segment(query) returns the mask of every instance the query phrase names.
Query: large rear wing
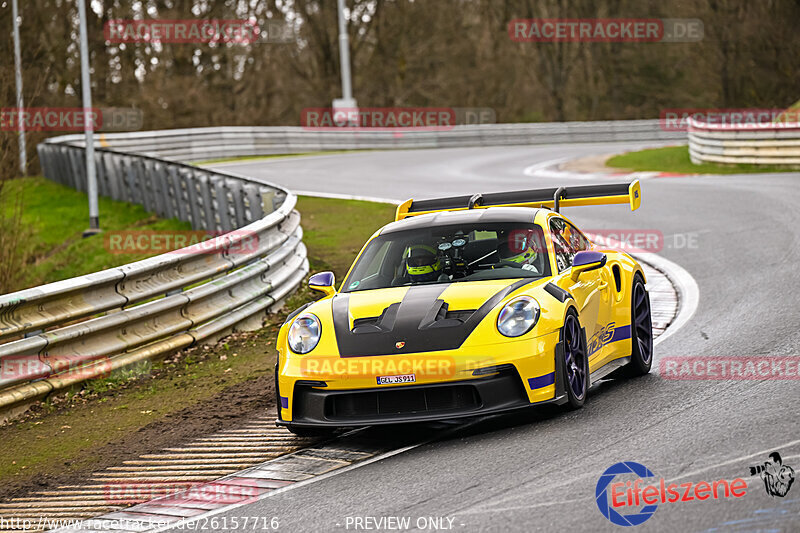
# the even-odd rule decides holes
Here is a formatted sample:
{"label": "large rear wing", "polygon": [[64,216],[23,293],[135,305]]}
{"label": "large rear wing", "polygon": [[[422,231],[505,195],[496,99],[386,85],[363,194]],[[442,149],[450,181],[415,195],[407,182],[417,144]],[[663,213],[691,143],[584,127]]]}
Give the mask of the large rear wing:
{"label": "large rear wing", "polygon": [[629,204],[632,211],[638,209],[641,203],[641,191],[639,181],[635,180],[630,183],[622,183],[603,185],[576,186],[481,194],[422,200],[409,199],[398,206],[395,220],[401,220],[407,217],[442,211],[453,211],[503,206],[508,207],[541,207],[550,208],[556,211],[563,207],[615,204]]}

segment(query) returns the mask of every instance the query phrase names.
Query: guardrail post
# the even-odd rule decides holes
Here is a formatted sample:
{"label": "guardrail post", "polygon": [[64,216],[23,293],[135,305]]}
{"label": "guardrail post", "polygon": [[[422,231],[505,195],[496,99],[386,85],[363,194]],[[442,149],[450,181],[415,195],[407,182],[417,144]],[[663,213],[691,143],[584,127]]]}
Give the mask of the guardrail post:
{"label": "guardrail post", "polygon": [[232,215],[234,218],[234,227],[242,227],[248,223],[245,211],[243,186],[239,180],[226,179],[227,188],[230,192],[231,198]]}
{"label": "guardrail post", "polygon": [[121,175],[119,159],[115,154],[100,152],[101,155],[105,160],[106,175],[109,183],[109,193],[112,199],[121,200],[120,185],[120,181]]}
{"label": "guardrail post", "polygon": [[153,162],[152,167],[152,178],[153,189],[155,194],[156,212],[161,218],[173,218],[175,215],[171,209],[171,204],[169,201],[168,187],[165,169],[162,163],[158,162]]}
{"label": "guardrail post", "polygon": [[210,191],[213,195],[212,199],[220,228],[220,231],[229,231],[233,229],[234,225],[231,220],[228,193],[225,179],[210,178],[211,184]]}
{"label": "guardrail post", "polygon": [[170,204],[170,210],[173,216],[180,220],[187,221],[191,221],[186,206],[187,199],[181,186],[181,181],[176,167],[172,165],[165,166],[166,173],[165,182],[168,194],[167,202]]}
{"label": "guardrail post", "polygon": [[109,196],[109,186],[108,182],[107,171],[102,153],[95,152],[94,157],[95,158],[96,178],[99,196]]}
{"label": "guardrail post", "polygon": [[76,149],[72,149],[69,153],[70,155],[72,171],[70,177],[71,186],[82,192],[86,192],[86,184],[82,177],[85,176],[85,159],[80,157],[80,151]]}
{"label": "guardrail post", "polygon": [[202,208],[202,199],[200,193],[201,184],[195,178],[192,170],[181,169],[180,172],[182,182],[185,183],[188,197],[188,201],[190,212],[190,218],[193,228],[197,229],[201,229],[205,227],[204,218],[204,214]]}
{"label": "guardrail post", "polygon": [[248,183],[243,186],[243,189],[248,212],[247,223],[250,223],[263,217],[264,213],[261,199],[259,194],[259,190],[258,186]]}
{"label": "guardrail post", "polygon": [[261,204],[263,213],[267,215],[273,212],[274,208],[275,192],[270,190],[262,190],[261,193],[262,200]]}

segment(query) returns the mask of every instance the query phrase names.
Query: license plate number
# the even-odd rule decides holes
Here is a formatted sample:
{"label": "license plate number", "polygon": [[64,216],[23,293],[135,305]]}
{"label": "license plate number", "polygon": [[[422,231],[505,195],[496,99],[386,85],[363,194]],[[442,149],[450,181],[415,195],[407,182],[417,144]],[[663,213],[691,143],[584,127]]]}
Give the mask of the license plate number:
{"label": "license plate number", "polygon": [[406,375],[382,376],[377,376],[377,385],[394,384],[411,383],[416,382],[415,374],[408,374]]}

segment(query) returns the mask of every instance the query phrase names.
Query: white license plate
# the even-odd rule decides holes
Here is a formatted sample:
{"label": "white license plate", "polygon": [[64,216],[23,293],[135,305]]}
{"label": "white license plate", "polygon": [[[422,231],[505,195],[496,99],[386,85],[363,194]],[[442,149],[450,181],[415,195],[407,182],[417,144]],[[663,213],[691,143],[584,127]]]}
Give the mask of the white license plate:
{"label": "white license plate", "polygon": [[416,382],[415,374],[408,374],[406,375],[382,376],[377,376],[377,385],[394,384],[411,383]]}

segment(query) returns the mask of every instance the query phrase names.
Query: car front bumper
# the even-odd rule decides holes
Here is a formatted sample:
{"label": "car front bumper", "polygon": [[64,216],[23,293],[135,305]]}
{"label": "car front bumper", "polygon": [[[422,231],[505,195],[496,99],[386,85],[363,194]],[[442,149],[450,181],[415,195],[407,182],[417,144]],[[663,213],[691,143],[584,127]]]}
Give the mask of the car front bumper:
{"label": "car front bumper", "polygon": [[[450,381],[415,384],[350,388],[331,387],[325,381],[305,380],[294,380],[290,391],[280,390],[278,395],[280,403],[278,424],[292,427],[344,427],[444,420],[495,414],[547,403],[564,403],[563,370],[560,363],[561,343],[556,343],[546,356],[549,362],[553,377],[552,383],[536,389],[516,364],[505,363],[486,370],[484,375]],[[279,381],[278,386],[285,386],[285,382]],[[280,416],[281,412],[290,416]]]}

